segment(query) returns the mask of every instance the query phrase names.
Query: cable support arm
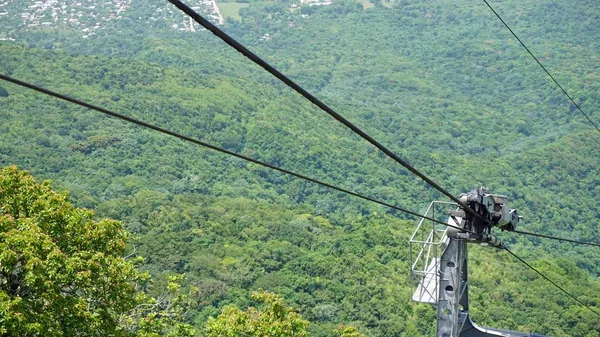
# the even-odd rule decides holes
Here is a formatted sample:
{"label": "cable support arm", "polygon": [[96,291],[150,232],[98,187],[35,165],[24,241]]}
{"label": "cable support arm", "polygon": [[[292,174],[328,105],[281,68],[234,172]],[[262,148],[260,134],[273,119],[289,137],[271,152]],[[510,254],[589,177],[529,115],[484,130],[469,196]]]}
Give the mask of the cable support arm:
{"label": "cable support arm", "polygon": [[392,152],[383,145],[367,134],[303,88],[238,42],[188,6],[179,0],[167,0],[191,18],[242,54],[274,76],[328,114],[377,148],[395,161],[420,178],[465,209],[468,213],[477,218],[481,218],[481,216],[470,208],[456,197],[447,191],[431,179]]}
{"label": "cable support arm", "polygon": [[1,74],[0,79],[16,84],[65,101],[123,120],[161,133],[217,151],[249,162],[290,175],[328,188],[385,206],[416,217],[432,221],[448,227],[475,234],[474,232],[455,226],[446,223],[388,203],[324,182],[309,177],[283,168],[279,167],[227,150],[175,132],[137,119],[96,106],[86,102],[63,95],[41,87]]}

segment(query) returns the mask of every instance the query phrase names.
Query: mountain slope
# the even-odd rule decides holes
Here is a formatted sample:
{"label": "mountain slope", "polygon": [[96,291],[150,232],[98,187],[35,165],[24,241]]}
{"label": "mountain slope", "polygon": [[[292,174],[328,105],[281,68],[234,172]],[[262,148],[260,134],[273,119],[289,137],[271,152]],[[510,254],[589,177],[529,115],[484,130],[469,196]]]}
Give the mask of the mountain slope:
{"label": "mountain slope", "polygon": [[[248,305],[250,289],[265,288],[281,294],[313,322],[313,335],[324,336],[340,322],[352,323],[375,336],[412,336],[432,334],[433,309],[408,302],[407,239],[415,222],[382,208],[156,134],[2,83],[9,96],[0,98],[0,165],[14,163],[71,191],[77,205],[98,209],[99,214],[123,220],[140,238],[137,248],[154,274],[187,273],[189,285],[199,286],[198,307],[189,318],[200,326],[224,304]],[[241,22],[228,21],[224,28],[453,193],[467,192],[472,186],[487,185],[494,193],[504,193],[525,217],[521,229],[578,239],[600,242],[599,208],[598,134],[578,115],[484,7],[448,1],[429,3],[402,1],[390,8],[377,5],[365,11],[355,2],[339,1],[326,8],[303,7],[291,13],[289,3],[253,3],[240,12]],[[415,210],[423,210],[430,200],[442,197],[285,87],[204,32],[180,32],[154,25],[125,24],[108,34],[84,40],[68,32],[55,37],[55,28],[21,32],[23,41],[0,43],[0,69],[5,73],[260,159]],[[472,249],[474,318],[490,326],[562,336],[597,336],[599,329],[596,318],[502,254]],[[593,3],[506,2],[497,6],[533,43],[533,49],[595,119],[598,106],[598,27],[588,9]],[[559,280],[588,305],[598,306],[600,253],[597,249],[504,234],[502,238],[517,252]],[[141,5],[125,12],[125,17],[138,17],[150,7]],[[32,48],[52,45],[54,51]],[[258,39],[267,32],[272,38],[266,41]],[[565,17],[578,17],[576,24]]]}

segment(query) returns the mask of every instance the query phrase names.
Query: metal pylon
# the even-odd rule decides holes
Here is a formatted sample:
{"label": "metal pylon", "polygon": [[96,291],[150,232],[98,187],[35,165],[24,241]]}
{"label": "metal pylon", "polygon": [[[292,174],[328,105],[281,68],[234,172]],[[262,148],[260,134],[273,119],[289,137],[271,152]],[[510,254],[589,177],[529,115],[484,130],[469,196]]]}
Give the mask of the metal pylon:
{"label": "metal pylon", "polygon": [[[474,323],[469,315],[468,280],[468,255],[467,240],[463,238],[457,229],[450,228],[442,229],[433,223],[428,224],[422,219],[410,240],[411,266],[411,280],[418,283],[411,298],[415,301],[434,305],[437,311],[436,320],[437,328],[435,337],[484,337],[491,336],[514,337],[545,337],[540,335],[499,329],[481,327]],[[447,207],[451,203],[432,202],[425,215],[435,218],[436,207]],[[454,219],[448,217],[448,224],[457,225]],[[458,218],[458,222],[462,224],[462,219]]]}

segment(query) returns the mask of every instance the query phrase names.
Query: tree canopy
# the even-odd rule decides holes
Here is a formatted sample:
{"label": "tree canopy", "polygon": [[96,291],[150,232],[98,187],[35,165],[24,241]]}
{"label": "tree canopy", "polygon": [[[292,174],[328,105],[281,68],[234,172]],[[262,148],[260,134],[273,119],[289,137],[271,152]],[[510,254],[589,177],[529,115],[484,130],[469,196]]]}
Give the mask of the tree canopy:
{"label": "tree canopy", "polygon": [[263,291],[264,292],[253,292],[252,299],[260,302],[263,306],[262,310],[250,306],[245,312],[234,306],[225,306],[218,317],[209,319],[205,331],[205,337],[234,337],[238,336],[275,337],[307,337],[309,322],[305,320],[297,313],[292,308],[285,305],[283,299],[275,294]]}
{"label": "tree canopy", "polygon": [[134,263],[124,258],[129,235],[120,221],[108,220],[94,221],[92,211],[74,207],[69,203],[67,193],[54,193],[48,180],[39,185],[28,172],[18,170],[15,165],[0,170],[0,334],[4,336],[153,336],[167,328],[185,331],[185,325],[176,326],[173,320],[163,321],[156,319],[157,313],[146,310],[143,315],[132,320],[128,318],[137,307],[150,305],[156,302],[137,289],[148,281],[148,274],[140,272]]}
{"label": "tree canopy", "polygon": [[135,283],[144,277],[132,264],[124,260],[127,235],[121,222],[110,220],[94,221],[92,211],[75,208],[68,201],[67,195],[53,192],[48,182],[37,184],[29,174],[13,166],[1,170],[0,177],[0,317],[2,333],[13,336],[74,335],[102,336],[119,335],[119,315],[131,309],[136,303]]}
{"label": "tree canopy", "polygon": [[[71,194],[70,203],[94,210],[98,217],[118,218],[137,238],[134,251],[145,259],[138,267],[153,276],[154,282],[140,288],[155,300],[138,304],[122,316],[123,329],[131,333],[177,334],[174,329],[152,327],[175,316],[202,332],[211,317],[219,317],[226,306],[244,309],[256,305],[251,292],[261,289],[277,294],[311,324],[307,327],[310,337],[330,337],[346,323],[371,336],[431,336],[436,312],[431,307],[410,302],[408,238],[416,222],[403,214],[102,116],[7,83],[0,83],[10,95],[0,98],[0,165],[16,164]],[[291,0],[228,2],[239,16],[220,27],[455,195],[481,185],[506,196],[523,217],[521,230],[594,242],[600,242],[600,138],[485,6],[468,1],[360,1],[334,0],[332,5],[312,6]],[[61,25],[29,27],[20,14],[28,10],[26,2],[13,1],[4,6],[7,36],[17,40],[0,40],[0,68],[4,73],[264,161],[419,212],[443,196],[410,174],[204,30],[182,32],[171,24],[184,20],[168,3],[140,0],[84,39],[79,28]],[[469,264],[471,312],[477,324],[555,336],[599,336],[598,318],[506,255],[472,247]],[[600,108],[600,27],[591,1],[507,0],[493,4],[594,121]],[[503,232],[496,234],[510,248],[592,308],[600,304],[600,250]],[[97,7],[97,20],[110,13],[106,6]]]}

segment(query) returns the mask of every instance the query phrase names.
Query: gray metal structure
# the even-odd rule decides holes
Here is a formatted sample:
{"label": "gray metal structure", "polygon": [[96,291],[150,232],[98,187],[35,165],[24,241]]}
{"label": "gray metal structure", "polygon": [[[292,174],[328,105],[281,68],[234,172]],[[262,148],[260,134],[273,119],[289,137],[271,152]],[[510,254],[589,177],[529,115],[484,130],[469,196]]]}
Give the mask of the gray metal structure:
{"label": "gray metal structure", "polygon": [[[481,337],[490,336],[521,337],[544,336],[527,333],[481,327],[474,323],[469,314],[468,283],[468,252],[467,243],[472,242],[484,245],[491,245],[501,246],[489,233],[489,229],[482,227],[482,236],[477,237],[454,228],[445,227],[430,221],[423,219],[419,223],[410,240],[411,268],[411,284],[413,292],[412,300],[419,302],[433,304],[437,309],[437,324],[436,337]],[[455,203],[433,201],[426,212],[426,216],[438,219],[450,207],[457,208]],[[448,224],[462,228],[473,227],[468,221],[456,215],[464,215],[459,212],[453,211],[447,218]],[[515,220],[516,212],[501,210],[509,217]],[[518,223],[518,218],[509,225],[513,227]],[[506,220],[503,226],[508,226]]]}

